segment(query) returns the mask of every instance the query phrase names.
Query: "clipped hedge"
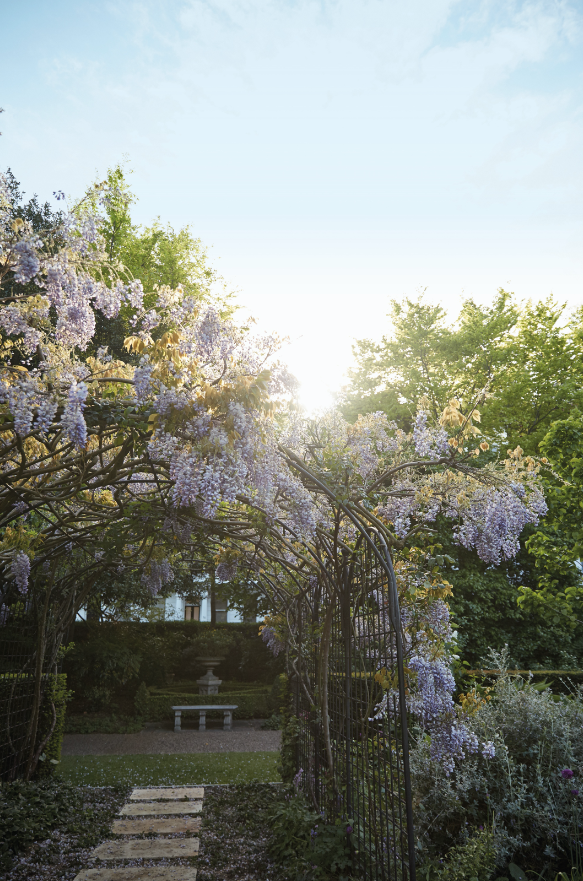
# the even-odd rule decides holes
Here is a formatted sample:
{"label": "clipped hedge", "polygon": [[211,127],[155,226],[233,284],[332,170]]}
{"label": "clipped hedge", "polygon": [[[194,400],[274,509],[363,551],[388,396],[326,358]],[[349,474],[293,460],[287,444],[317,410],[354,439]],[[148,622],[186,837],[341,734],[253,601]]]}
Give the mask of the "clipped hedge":
{"label": "clipped hedge", "polygon": [[[269,693],[257,691],[239,692],[232,693],[221,693],[217,695],[209,695],[178,693],[162,693],[150,694],[147,703],[147,721],[165,721],[175,717],[171,706],[186,705],[198,705],[230,704],[237,705],[238,709],[234,711],[234,718],[243,719],[259,718],[264,719],[269,717],[271,711],[270,706]],[[183,718],[198,717],[198,713],[190,713],[183,711]],[[212,717],[222,718],[222,711],[208,714]]]}
{"label": "clipped hedge", "polygon": [[113,714],[106,716],[84,715],[79,716],[71,715],[67,715],[65,723],[65,733],[72,734],[113,733],[136,733],[142,730],[142,725],[141,720],[137,720],[125,717],[119,717]]}
{"label": "clipped hedge", "polygon": [[[210,630],[226,630],[235,637],[234,644],[215,672],[224,680],[243,682],[259,682],[272,683],[276,676],[284,670],[284,655],[275,658],[260,637],[258,623],[233,623],[215,624],[193,621],[163,621],[159,622],[76,622],[67,639],[75,643],[75,648],[66,657],[63,668],[69,675],[69,682],[80,697],[90,686],[102,685],[117,688],[117,682],[127,681],[133,662],[126,656],[131,653],[135,661],[135,672],[129,677],[137,683],[143,681],[149,686],[155,685],[162,686],[166,683],[168,674],[174,674],[182,678],[185,672],[183,654],[194,638]],[[193,691],[197,678],[205,672],[202,667],[191,671]],[[85,671],[83,676],[78,675],[80,670]]]}

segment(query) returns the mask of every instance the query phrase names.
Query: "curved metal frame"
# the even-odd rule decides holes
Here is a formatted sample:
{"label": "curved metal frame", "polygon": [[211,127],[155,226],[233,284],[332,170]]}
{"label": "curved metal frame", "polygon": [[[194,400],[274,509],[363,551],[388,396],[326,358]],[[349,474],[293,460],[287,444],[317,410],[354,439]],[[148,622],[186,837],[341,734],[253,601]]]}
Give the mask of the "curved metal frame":
{"label": "curved metal frame", "polygon": [[[355,514],[317,477],[294,458],[287,457],[288,464],[297,470],[316,485],[352,522],[384,570],[389,583],[389,613],[395,634],[399,699],[399,709],[401,726],[404,781],[407,825],[407,836],[409,867],[409,881],[416,881],[415,858],[415,847],[409,753],[407,708],[401,619],[396,578],[389,549],[383,534],[376,526],[367,528]],[[377,537],[383,547],[380,551],[370,533]]]}

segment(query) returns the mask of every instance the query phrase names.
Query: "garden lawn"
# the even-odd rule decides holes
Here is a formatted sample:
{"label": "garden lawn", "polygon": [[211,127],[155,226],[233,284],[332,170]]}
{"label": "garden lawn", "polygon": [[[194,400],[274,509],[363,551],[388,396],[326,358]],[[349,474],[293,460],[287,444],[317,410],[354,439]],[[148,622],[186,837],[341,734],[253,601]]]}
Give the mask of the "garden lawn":
{"label": "garden lawn", "polygon": [[224,753],[88,756],[64,756],[57,770],[58,775],[66,781],[76,785],[106,786],[216,784],[239,784],[257,781],[264,783],[280,781],[277,765],[279,757],[279,752],[230,752]]}

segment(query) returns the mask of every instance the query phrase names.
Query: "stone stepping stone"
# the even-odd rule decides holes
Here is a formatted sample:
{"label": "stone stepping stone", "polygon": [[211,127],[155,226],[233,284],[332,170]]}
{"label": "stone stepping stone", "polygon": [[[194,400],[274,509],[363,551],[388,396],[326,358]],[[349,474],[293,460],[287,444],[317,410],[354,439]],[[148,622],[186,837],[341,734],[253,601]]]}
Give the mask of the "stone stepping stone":
{"label": "stone stepping stone", "polygon": [[197,856],[199,849],[199,838],[188,838],[186,839],[140,839],[124,841],[105,841],[93,851],[92,857],[102,860],[139,859],[150,859],[183,858]]}
{"label": "stone stepping stone", "polygon": [[200,813],[202,809],[202,801],[193,802],[181,801],[183,802],[165,803],[153,803],[127,804],[122,807],[119,813],[126,816],[148,816],[171,815],[187,815]]}
{"label": "stone stepping stone", "polygon": [[197,873],[197,868],[179,866],[163,866],[159,867],[146,867],[98,868],[84,870],[77,875],[74,881],[195,881]]}
{"label": "stone stepping stone", "polygon": [[162,787],[160,788],[135,788],[130,796],[130,801],[147,800],[156,800],[163,799],[167,800],[192,799],[204,799],[204,788],[200,787]]}
{"label": "stone stepping stone", "polygon": [[159,834],[193,833],[199,831],[201,823],[201,819],[195,819],[188,817],[179,817],[175,819],[147,819],[149,818],[139,819],[115,820],[112,829],[113,833],[120,835]]}

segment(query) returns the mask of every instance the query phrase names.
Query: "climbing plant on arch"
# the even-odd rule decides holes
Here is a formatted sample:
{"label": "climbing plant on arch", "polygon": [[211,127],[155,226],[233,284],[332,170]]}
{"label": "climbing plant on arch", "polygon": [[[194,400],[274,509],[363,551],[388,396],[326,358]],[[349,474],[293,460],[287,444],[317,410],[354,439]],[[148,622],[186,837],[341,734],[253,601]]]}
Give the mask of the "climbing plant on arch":
{"label": "climbing plant on arch", "polygon": [[[453,708],[447,586],[440,573],[439,549],[431,546],[431,528],[437,517],[449,520],[455,538],[491,564],[515,554],[520,530],[545,512],[535,461],[516,450],[501,462],[482,466],[478,411],[463,417],[453,398],[434,425],[421,400],[411,433],[402,432],[381,413],[371,414],[350,425],[335,411],[309,421],[293,405],[294,380],[276,359],[280,341],[238,326],[208,290],[196,296],[164,288],[145,294],[140,283],[109,258],[103,246],[101,208],[113,194],[105,186],[71,209],[51,236],[39,237],[14,211],[0,179],[0,326],[3,332],[0,356],[0,560],[4,565],[0,618],[4,635],[17,632],[23,620],[34,622],[29,648],[6,674],[33,687],[31,708],[17,739],[13,725],[15,689],[10,686],[2,709],[7,746],[2,775],[31,774],[39,757],[36,726],[46,676],[55,665],[64,631],[79,607],[87,603],[104,579],[135,572],[144,590],[154,594],[172,580],[174,567],[215,545],[218,578],[227,580],[237,568],[246,571],[268,591],[275,614],[263,633],[275,649],[285,649],[295,680],[297,703],[314,743],[312,768],[302,768],[302,784],[314,799],[332,799],[336,811],[353,747],[351,734],[340,749],[332,734],[334,684],[342,680],[359,694],[360,745],[353,762],[362,769],[373,719],[378,723],[373,739],[385,738],[385,765],[403,734],[405,714],[412,713],[430,734],[433,753],[449,767],[454,757],[478,748]],[[108,318],[123,313],[133,328],[126,342],[127,358],[113,360],[104,348],[90,355],[96,311]],[[377,727],[388,717],[401,720],[391,739]],[[335,654],[341,636],[346,648]]]}

